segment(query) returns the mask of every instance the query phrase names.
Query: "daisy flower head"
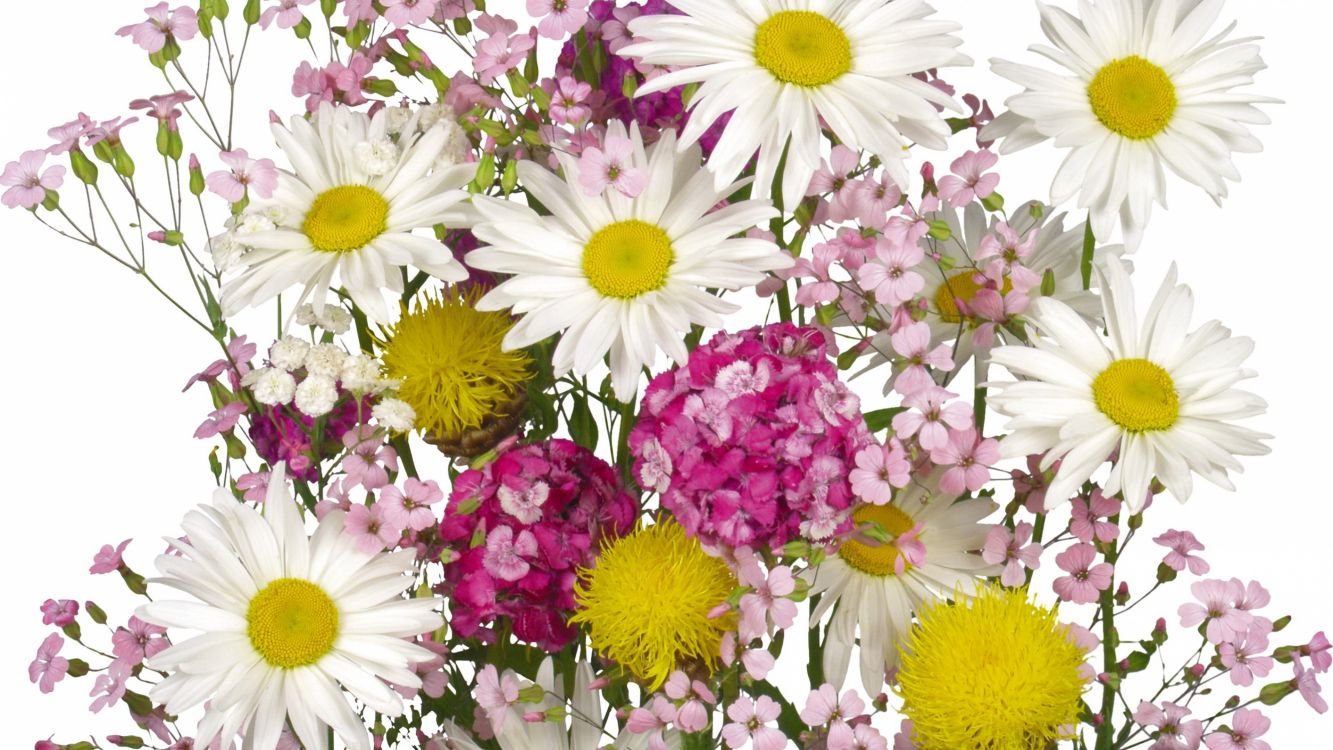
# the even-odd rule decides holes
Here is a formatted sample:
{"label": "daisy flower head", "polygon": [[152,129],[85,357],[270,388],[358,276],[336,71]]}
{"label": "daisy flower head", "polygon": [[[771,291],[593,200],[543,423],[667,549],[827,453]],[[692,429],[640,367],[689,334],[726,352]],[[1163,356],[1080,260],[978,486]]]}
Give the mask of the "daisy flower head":
{"label": "daisy flower head", "polygon": [[823,660],[825,678],[835,686],[843,685],[859,630],[860,676],[867,695],[879,694],[886,672],[899,664],[898,644],[911,627],[912,613],[924,604],[945,597],[970,594],[985,576],[1000,573],[1000,566],[988,564],[976,551],[984,547],[990,526],[980,522],[997,507],[989,501],[977,500],[955,503],[954,498],[940,492],[932,497],[918,485],[911,485],[889,504],[860,504],[851,515],[857,531],[843,541],[836,553],[805,574],[812,595],[823,595],[810,620],[812,628],[837,604],[829,625]]}
{"label": "daisy flower head", "polygon": [[397,143],[389,139],[387,114],[382,111],[373,116],[325,103],[311,120],[293,116],[289,129],[273,124],[275,138],[292,163],[294,171],[279,170],[277,186],[271,199],[254,201],[248,212],[266,216],[272,225],[243,236],[247,249],[236,262],[245,269],[223,286],[221,301],[225,315],[262,303],[295,284],[304,285],[295,309],[308,298],[319,315],[325,306],[326,290],[338,282],[371,320],[388,324],[391,311],[383,296],[384,289],[399,295],[403,290],[401,267],[411,265],[446,281],[462,281],[468,274],[450,250],[434,238],[412,233],[416,229],[429,229],[440,224],[456,227],[470,223],[461,205],[469,195],[459,188],[472,178],[476,168],[466,163],[437,169],[436,164],[450,136],[447,127],[435,126],[417,135],[400,135]]}
{"label": "daisy flower head", "polygon": [[201,747],[220,737],[223,744],[241,732],[254,750],[274,750],[287,721],[305,747],[326,745],[326,729],[330,727],[350,750],[370,750],[370,733],[344,695],[344,690],[369,709],[394,717],[403,713],[399,696],[385,683],[420,688],[422,681],[411,665],[435,658],[433,653],[404,639],[439,628],[444,623],[432,599],[402,599],[403,592],[413,586],[414,551],[372,554],[357,551],[353,537],[343,532],[345,514],[338,509],[325,515],[312,536],[307,536],[298,508],[287,488],[284,465],[278,464],[269,481],[263,515],[219,489],[211,503],[187,514],[182,524],[190,542],[172,540],[180,555],[160,555],[155,562],[162,577],[155,581],[188,594],[197,601],[158,600],[140,607],[136,615],[150,624],[202,633],[159,652],[149,659],[149,667],[169,673],[150,693],[174,715],[208,701],[196,735]]}
{"label": "daisy flower head", "polygon": [[1060,72],[994,59],[993,71],[1026,88],[1006,101],[1009,110],[981,131],[985,140],[1003,139],[1001,153],[1012,152],[1051,138],[1069,152],[1052,183],[1052,200],[1056,205],[1077,197],[1079,206],[1090,210],[1094,234],[1105,241],[1118,220],[1128,247],[1137,246],[1154,201],[1165,204],[1165,169],[1202,188],[1217,202],[1227,194],[1226,180],[1240,180],[1230,154],[1262,151],[1262,146],[1246,126],[1267,123],[1269,118],[1253,105],[1277,101],[1238,89],[1253,83],[1253,74],[1266,67],[1252,38],[1227,39],[1231,28],[1204,40],[1223,8],[1223,0],[1100,0],[1080,3],[1082,18],[1039,2],[1043,31],[1055,47],[1035,46],[1031,49],[1066,68]]}
{"label": "daisy flower head", "polygon": [[1113,452],[1119,455],[1102,490],[1109,496],[1120,492],[1131,513],[1142,509],[1154,476],[1182,502],[1191,494],[1194,473],[1225,489],[1234,489],[1227,471],[1243,471],[1236,455],[1264,455],[1270,450],[1260,441],[1272,437],[1231,423],[1235,420],[1263,413],[1267,405],[1260,397],[1232,387],[1255,373],[1241,366],[1254,346],[1248,338],[1237,337],[1215,320],[1187,333],[1193,306],[1191,289],[1177,283],[1173,264],[1140,326],[1133,287],[1124,266],[1113,260],[1097,268],[1108,337],[1100,336],[1067,305],[1045,298],[1034,301],[1029,320],[1037,329],[1032,346],[1003,346],[992,351],[992,360],[1023,381],[990,383],[998,389],[988,402],[1000,413],[1011,417],[1001,449],[1006,458],[1045,453],[1039,468],[1044,471],[1060,460],[1060,465],[1046,492],[1047,509],[1064,504]]}
{"label": "daisy flower head", "polygon": [[682,146],[694,143],[726,112],[733,114],[709,161],[719,188],[741,173],[758,150],[755,172],[755,194],[766,198],[787,148],[780,192],[784,206],[792,207],[801,199],[820,165],[821,118],[844,145],[876,154],[899,187],[905,190],[910,176],[902,155],[911,142],[942,150],[950,131],[936,107],[963,110],[947,93],[911,75],[929,69],[971,62],[958,52],[957,24],[932,18],[935,9],[922,0],[759,0],[743,3],[684,0],[672,4],[685,15],[644,15],[628,23],[635,41],[619,50],[619,54],[673,69],[637,89],[640,96],[696,83],[701,85],[690,101],[691,117],[681,136]]}
{"label": "daisy flower head", "polygon": [[[712,211],[744,183],[717,185],[702,168],[699,148],[677,151],[671,130],[646,150],[636,124],[627,135],[633,146],[622,167],[644,173],[646,186],[633,198],[612,189],[591,197],[582,189],[582,164],[566,153],[555,153],[565,174],[562,179],[533,162],[521,162],[517,169],[523,185],[552,215],[543,216],[512,201],[478,197],[473,201],[481,217],[473,233],[489,245],[470,252],[465,259],[470,267],[513,275],[478,300],[479,311],[509,309],[524,316],[504,337],[505,349],[522,348],[564,331],[552,357],[556,373],[588,373],[609,352],[615,397],[627,403],[636,391],[642,366],[651,366],[660,347],[681,364],[688,354],[679,334],[694,324],[722,327],[721,315],[740,308],[705,291],[710,288],[739,289],[763,281],[766,272],[791,266],[794,260],[770,241],[735,236],[778,214],[767,201],[743,200]],[[607,142],[627,137],[622,124],[608,126]]]}

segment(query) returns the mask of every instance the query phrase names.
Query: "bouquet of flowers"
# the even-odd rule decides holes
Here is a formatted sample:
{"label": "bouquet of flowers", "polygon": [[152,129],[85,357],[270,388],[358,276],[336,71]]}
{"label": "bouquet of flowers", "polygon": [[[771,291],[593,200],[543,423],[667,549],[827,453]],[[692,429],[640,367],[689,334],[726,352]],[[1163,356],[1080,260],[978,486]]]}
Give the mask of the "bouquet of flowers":
{"label": "bouquet of flowers", "polygon": [[[165,89],[128,105],[153,123],[79,116],[3,169],[3,202],[130,271],[216,345],[217,359],[189,378],[209,465],[178,525],[141,521],[153,571],[126,562],[127,542],[97,552],[91,573],[118,575],[143,605],[117,613],[74,597],[40,604],[48,634],[28,672],[42,693],[89,683],[93,710],[120,713],[125,734],[38,740],[37,750],[126,748],[248,750],[709,748],[927,750],[1266,750],[1271,707],[1293,696],[1324,713],[1319,681],[1333,663],[1330,641],[1272,616],[1265,586],[1205,561],[1194,533],[1154,524],[1153,503],[1187,500],[1197,478],[1224,487],[1269,437],[1244,425],[1266,402],[1240,387],[1252,345],[1216,321],[1193,322],[1191,292],[1172,271],[1154,289],[1133,280],[1130,260],[1168,183],[1192,183],[1220,201],[1269,99],[1248,89],[1263,64],[1254,40],[1216,31],[1223,0],[1087,0],[1075,12],[1041,5],[1044,64],[993,61],[992,71],[1022,88],[998,105],[949,85],[949,69],[966,64],[959,27],[919,0],[494,0],[205,0],[157,4],[119,31],[163,74]],[[280,42],[303,51],[290,88],[305,106],[246,99],[246,47]],[[1065,154],[1047,198],[1003,198],[1001,155],[1049,140]],[[269,108],[273,142],[236,142],[233,123]],[[1128,554],[1159,562],[1154,580],[1129,580],[1119,569]],[[1162,613],[1149,628],[1124,615],[1140,606]]]}

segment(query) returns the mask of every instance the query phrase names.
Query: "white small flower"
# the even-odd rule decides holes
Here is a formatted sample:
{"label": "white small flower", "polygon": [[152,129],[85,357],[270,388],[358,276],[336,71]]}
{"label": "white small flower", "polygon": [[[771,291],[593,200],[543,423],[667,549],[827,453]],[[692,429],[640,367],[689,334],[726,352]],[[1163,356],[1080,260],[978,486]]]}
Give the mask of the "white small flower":
{"label": "white small flower", "polygon": [[418,122],[418,126],[423,133],[425,132],[445,118],[445,113],[447,110],[447,105],[436,103],[421,108]]}
{"label": "white small flower", "polygon": [[244,236],[253,234],[258,232],[273,231],[276,227],[274,221],[267,216],[261,213],[248,213],[240,216],[236,222],[235,230],[235,234],[239,236]]}
{"label": "white small flower", "polygon": [[249,249],[237,240],[231,230],[212,237],[209,241],[209,248],[214,264],[218,271],[225,272],[237,267],[240,257]]}
{"label": "white small flower", "polygon": [[340,374],[347,356],[345,352],[335,344],[329,343],[312,346],[306,356],[304,364],[309,374],[318,375],[334,378]]}
{"label": "white small flower", "polygon": [[354,354],[347,357],[341,370],[340,379],[344,388],[357,392],[377,392],[383,389],[383,381],[380,377],[380,365],[377,359],[361,354]]}
{"label": "white small flower", "polygon": [[340,307],[325,307],[324,314],[317,324],[322,328],[334,334],[341,334],[345,333],[350,329],[352,322],[352,316],[347,311]]}
{"label": "white small flower", "polygon": [[277,204],[267,206],[262,209],[262,215],[268,219],[276,225],[280,225],[286,222],[289,212],[285,206]]}
{"label": "white small flower", "polygon": [[309,417],[320,417],[331,411],[338,399],[339,393],[333,378],[323,375],[310,375],[295,389],[295,402],[298,409]]}
{"label": "white small flower", "polygon": [[259,403],[270,406],[280,405],[289,403],[292,399],[296,389],[296,383],[294,378],[291,374],[275,368],[263,367],[247,373],[242,380],[242,384],[250,388],[255,398]]}
{"label": "white small flower", "polygon": [[405,128],[412,119],[413,113],[409,107],[401,106],[385,108],[386,132],[393,135],[397,135],[403,132]]}
{"label": "white small flower", "polygon": [[360,142],[353,147],[353,152],[358,164],[367,174],[377,177],[388,173],[396,166],[400,152],[395,143],[387,138],[383,138]]}
{"label": "white small flower", "polygon": [[410,431],[413,427],[416,414],[411,406],[402,400],[391,398],[382,400],[373,407],[372,415],[380,424],[395,432],[402,433]]}
{"label": "white small flower", "polygon": [[285,336],[273,344],[269,353],[269,361],[276,367],[288,372],[296,370],[303,366],[306,357],[311,347],[309,343],[293,336]]}
{"label": "white small flower", "polygon": [[471,151],[472,145],[465,131],[456,121],[449,119],[440,121],[436,127],[444,129],[447,134],[447,139],[435,163],[435,169],[443,169],[466,162]]}

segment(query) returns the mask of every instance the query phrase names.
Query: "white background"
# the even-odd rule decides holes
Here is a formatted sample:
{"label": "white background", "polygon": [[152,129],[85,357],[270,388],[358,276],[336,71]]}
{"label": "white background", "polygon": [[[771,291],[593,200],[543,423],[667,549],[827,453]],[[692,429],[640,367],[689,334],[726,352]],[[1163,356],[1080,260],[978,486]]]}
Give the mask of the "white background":
{"label": "white background", "polygon": [[[45,598],[95,599],[122,623],[132,603],[116,576],[89,578],[86,570],[99,546],[135,536],[126,560],[146,573],[161,535],[175,533],[180,515],[211,490],[206,461],[209,445],[190,436],[209,407],[203,391],[180,394],[185,379],[217,356],[212,344],[129,273],[89,249],[54,236],[21,211],[1,211],[3,268],[0,272],[0,311],[6,352],[0,374],[8,418],[0,437],[9,530],[0,551],[5,576],[0,665],[6,714],[5,746],[24,747],[58,729],[59,739],[126,729],[121,708],[94,718],[83,712],[92,679],[68,680],[47,697],[27,682],[25,669],[46,631],[37,608]],[[1275,124],[1257,131],[1268,150],[1236,160],[1244,177],[1221,210],[1191,185],[1171,182],[1171,211],[1157,211],[1135,263],[1140,296],[1149,295],[1173,259],[1196,294],[1196,321],[1215,317],[1258,343],[1249,365],[1261,373],[1249,386],[1270,400],[1270,412],[1252,424],[1276,435],[1271,456],[1248,460],[1234,495],[1201,483],[1188,507],[1166,500],[1149,515],[1149,529],[1190,528],[1205,542],[1214,575],[1261,580],[1274,595],[1270,615],[1292,614],[1296,622],[1274,642],[1301,642],[1317,629],[1332,630],[1328,427],[1333,415],[1329,394],[1327,328],[1330,275],[1327,270],[1328,81],[1325,60],[1333,8],[1323,0],[1233,1],[1223,16],[1237,18],[1241,35],[1261,35],[1270,69],[1260,74],[1258,90],[1288,102],[1269,109]],[[71,0],[61,3],[5,3],[8,43],[0,47],[8,100],[0,126],[0,162],[49,143],[44,131],[84,110],[97,119],[125,114],[129,100],[168,91],[159,74],[115,28],[142,19],[135,0]],[[267,109],[288,116],[301,106],[288,92],[296,47],[288,32],[271,31],[254,38],[238,132],[253,156],[279,156],[265,131]],[[1036,8],[1026,0],[935,0],[942,15],[964,22],[965,51],[981,63],[994,56],[1031,60],[1025,45],[1039,41]],[[1058,157],[1046,144],[1002,161],[1001,191],[1012,203],[1044,196]],[[1292,698],[1271,712],[1276,726],[1267,737],[1278,750],[1323,748],[1333,723]],[[999,110],[1012,85],[981,68],[945,73],[961,92],[979,91]],[[130,131],[145,182],[156,178],[149,121]],[[1139,611],[1170,618],[1189,592],[1180,582]],[[1131,554],[1145,572],[1156,564],[1158,551],[1150,543]],[[176,273],[166,252],[150,261],[166,277]],[[491,1],[493,8],[521,17],[521,3]],[[209,169],[217,167],[201,138],[194,140]],[[262,344],[272,325],[250,328]]]}

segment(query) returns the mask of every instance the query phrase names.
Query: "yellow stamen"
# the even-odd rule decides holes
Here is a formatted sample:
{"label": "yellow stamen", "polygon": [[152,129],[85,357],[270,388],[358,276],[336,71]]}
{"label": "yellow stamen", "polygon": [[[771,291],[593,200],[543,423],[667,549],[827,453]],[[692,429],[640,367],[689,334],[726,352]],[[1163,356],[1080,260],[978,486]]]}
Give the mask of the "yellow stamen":
{"label": "yellow stamen", "polygon": [[1170,374],[1163,368],[1146,359],[1135,358],[1118,360],[1112,363],[1095,378],[1092,387],[1094,400],[1098,409],[1113,422],[1130,432],[1144,432],[1166,430],[1176,423],[1179,413],[1179,398]]}
{"label": "yellow stamen", "polygon": [[[838,553],[839,557],[851,567],[869,575],[882,577],[895,575],[895,569],[900,553],[895,544],[864,541],[854,537],[842,543]],[[890,536],[895,538],[911,530],[915,525],[915,521],[896,506],[889,504],[880,505],[864,504],[853,511],[852,518],[855,525],[861,528],[872,522],[878,523]],[[905,570],[911,570],[911,564],[904,561]]]}
{"label": "yellow stamen", "polygon": [[271,666],[288,669],[315,664],[331,650],[339,631],[339,612],[332,599],[318,586],[306,580],[294,578],[281,578],[271,582],[251,599],[247,612],[247,634],[254,649]]}
{"label": "yellow stamen", "polygon": [[604,297],[630,299],[658,289],[665,285],[674,256],[671,242],[665,231],[655,225],[638,220],[627,220],[611,224],[597,231],[587,243],[582,258],[582,267],[589,284]]}
{"label": "yellow stamen", "polygon": [[770,72],[779,81],[809,88],[823,86],[836,80],[851,70],[853,60],[850,41],[845,32],[831,20],[817,12],[790,10],[776,13],[759,25],[754,38],[754,54],[756,62]]}
{"label": "yellow stamen", "polygon": [[1175,85],[1161,67],[1137,55],[1116,60],[1105,65],[1097,73],[1088,87],[1088,96],[1093,112],[1102,124],[1110,130],[1127,138],[1139,140],[1152,138],[1166,128],[1172,120],[1178,104]]}
{"label": "yellow stamen", "polygon": [[344,252],[358,250],[385,231],[389,205],[378,192],[364,185],[343,185],[325,191],[318,196],[307,213],[301,229],[310,240],[315,249],[325,252]]}

